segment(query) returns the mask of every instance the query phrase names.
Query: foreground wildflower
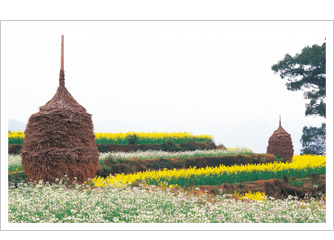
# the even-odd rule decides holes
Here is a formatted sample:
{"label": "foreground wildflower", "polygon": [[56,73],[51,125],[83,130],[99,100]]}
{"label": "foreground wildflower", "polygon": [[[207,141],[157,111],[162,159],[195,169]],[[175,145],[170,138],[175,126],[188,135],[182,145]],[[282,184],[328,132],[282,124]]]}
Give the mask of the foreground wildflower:
{"label": "foreground wildflower", "polygon": [[311,223],[326,222],[325,200],[321,199],[317,200],[299,201],[291,197],[284,200],[269,199],[265,201],[250,201],[238,200],[228,195],[216,195],[214,201],[206,194],[198,196],[186,193],[180,189],[174,192],[168,188],[148,187],[132,187],[126,186],[119,188],[110,187],[98,188],[91,188],[87,186],[76,186],[68,189],[62,184],[20,184],[16,187],[10,187],[8,193],[8,221],[12,223],[103,223],[112,222],[135,223],[250,223],[254,222],[269,223],[295,223],[304,222]]}

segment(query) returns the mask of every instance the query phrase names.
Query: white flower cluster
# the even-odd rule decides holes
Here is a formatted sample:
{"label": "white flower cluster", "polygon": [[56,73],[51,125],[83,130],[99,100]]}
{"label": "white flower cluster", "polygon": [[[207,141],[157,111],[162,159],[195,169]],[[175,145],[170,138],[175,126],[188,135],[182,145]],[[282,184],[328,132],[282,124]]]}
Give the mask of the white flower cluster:
{"label": "white flower cluster", "polygon": [[110,187],[100,188],[94,188],[78,185],[73,188],[66,188],[59,184],[45,184],[39,183],[35,185],[23,183],[16,186],[10,186],[8,194],[9,223],[39,223],[43,222],[56,223],[96,223],[115,222],[138,223],[245,223],[253,222],[270,223],[281,223],[285,222],[294,223],[302,222],[315,223],[326,221],[326,208],[325,201],[320,201],[313,199],[306,201],[300,201],[292,197],[284,200],[270,199],[266,201],[246,201],[236,200],[228,195],[217,195],[214,200],[207,195],[193,195],[180,190],[176,194],[170,190],[156,187],[132,187],[114,188]]}
{"label": "white flower cluster", "polygon": [[[228,148],[225,150],[221,149],[207,150],[183,151],[185,152],[171,152],[151,150],[145,151],[127,152],[129,153],[123,152],[115,152],[101,153],[99,158],[102,162],[108,157],[117,160],[124,160],[133,158],[142,159],[151,159],[163,157],[166,158],[189,157],[210,156],[220,156],[228,154],[252,153],[252,150],[245,148]],[[9,169],[13,170],[22,168],[21,157],[18,153],[14,155],[10,154],[8,157],[8,165]]]}
{"label": "white flower cluster", "polygon": [[21,157],[19,154],[12,155],[14,154],[9,154],[8,157],[8,167],[13,170],[16,170],[16,168],[20,168],[22,166],[22,162]]}
{"label": "white flower cluster", "polygon": [[132,159],[130,158],[144,159],[165,158],[191,157],[210,156],[220,156],[229,154],[252,153],[252,150],[245,148],[227,148],[226,150],[222,149],[204,150],[187,151],[179,152],[170,152],[159,150],[153,150],[130,152],[116,152],[100,153],[100,160],[104,160],[108,157],[109,158],[121,160]]}

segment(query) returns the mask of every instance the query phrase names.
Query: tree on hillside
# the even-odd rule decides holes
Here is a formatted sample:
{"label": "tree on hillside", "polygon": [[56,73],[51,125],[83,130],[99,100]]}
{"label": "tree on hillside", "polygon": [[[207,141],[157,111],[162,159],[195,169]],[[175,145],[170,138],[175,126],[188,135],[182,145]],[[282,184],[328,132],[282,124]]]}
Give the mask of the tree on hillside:
{"label": "tree on hillside", "polygon": [[[302,49],[301,53],[297,54],[293,57],[287,53],[284,58],[276,64],[272,66],[272,70],[276,73],[279,73],[281,78],[287,80],[286,85],[288,90],[292,91],[296,91],[300,90],[304,92],[304,98],[309,100],[306,105],[305,116],[318,116],[326,118],[326,105],[325,101],[326,95],[326,43],[324,43],[320,46],[316,44],[311,47],[308,46]],[[302,154],[310,154],[323,155],[326,151],[326,125],[324,122],[320,128],[310,127],[303,127],[303,134],[301,140],[303,147],[301,151]]]}

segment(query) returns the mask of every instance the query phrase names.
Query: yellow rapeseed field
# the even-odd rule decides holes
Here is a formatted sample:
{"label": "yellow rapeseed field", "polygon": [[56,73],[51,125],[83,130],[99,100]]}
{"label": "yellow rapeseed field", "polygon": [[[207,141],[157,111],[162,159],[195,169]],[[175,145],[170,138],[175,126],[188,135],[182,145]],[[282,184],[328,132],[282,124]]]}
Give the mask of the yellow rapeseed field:
{"label": "yellow rapeseed field", "polygon": [[185,132],[170,132],[172,133],[164,132],[128,132],[124,133],[122,132],[120,133],[95,133],[96,141],[102,143],[124,143],[124,144],[128,143],[128,139],[135,137],[137,143],[164,143],[169,141],[174,143],[178,143],[190,141],[204,141],[213,140],[213,137],[210,135],[193,135],[189,133]]}
{"label": "yellow rapeseed field", "polygon": [[[213,141],[213,137],[210,135],[194,135],[187,132],[170,132],[172,133],[164,132],[128,132],[110,133],[96,132],[95,137],[96,143],[101,144],[129,144],[129,139],[133,138],[136,143],[141,144],[147,143],[156,144],[170,142],[177,143],[181,143],[193,141]],[[9,144],[22,144],[25,136],[23,131],[17,131],[15,132],[8,132]]]}
{"label": "yellow rapeseed field", "polygon": [[8,138],[24,138],[25,136],[24,132],[20,131],[16,131],[14,132],[8,132]]}
{"label": "yellow rapeseed field", "polygon": [[96,177],[93,180],[95,186],[105,186],[109,185],[120,186],[136,182],[140,182],[148,184],[158,185],[162,182],[166,182],[173,185],[178,184],[179,186],[196,185],[213,185],[220,184],[224,182],[249,181],[261,179],[269,179],[275,177],[282,177],[283,175],[306,176],[311,173],[317,172],[321,173],[324,172],[326,164],[326,156],[296,155],[293,158],[292,162],[285,163],[277,162],[255,165],[257,164],[226,166],[222,165],[218,167],[214,167],[181,169],[138,172],[133,174],[118,174],[104,178]]}

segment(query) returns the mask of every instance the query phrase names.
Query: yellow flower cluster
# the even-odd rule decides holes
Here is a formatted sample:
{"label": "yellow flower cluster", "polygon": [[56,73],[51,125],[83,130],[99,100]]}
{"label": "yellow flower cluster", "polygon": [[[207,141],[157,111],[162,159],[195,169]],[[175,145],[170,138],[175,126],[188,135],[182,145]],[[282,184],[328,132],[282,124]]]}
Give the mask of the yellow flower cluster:
{"label": "yellow flower cluster", "polygon": [[257,192],[253,193],[250,191],[247,193],[242,194],[235,192],[233,195],[239,199],[244,200],[263,201],[264,203],[268,199],[264,192]]}
{"label": "yellow flower cluster", "polygon": [[106,138],[104,139],[118,139],[125,140],[127,138],[128,134],[129,133],[108,133],[98,132],[100,133],[95,133],[95,137],[96,141],[98,139]]}
{"label": "yellow flower cluster", "polygon": [[[168,184],[168,182],[164,181],[162,182],[161,183],[160,181],[159,186],[169,188],[176,188],[181,187],[177,184]],[[147,187],[147,184],[146,185]]]}
{"label": "yellow flower cluster", "polygon": [[25,136],[24,132],[21,131],[11,132],[9,130],[8,134],[8,138],[22,138],[22,140]]}
{"label": "yellow flower cluster", "polygon": [[285,163],[277,162],[263,164],[254,164],[242,165],[226,166],[222,165],[218,167],[195,168],[167,170],[137,172],[133,174],[118,174],[104,178],[96,177],[93,180],[95,186],[101,186],[129,184],[136,182],[147,182],[151,181],[158,183],[164,181],[176,180],[179,178],[185,179],[190,178],[209,178],[213,176],[216,177],[225,174],[229,175],[233,174],[237,175],[242,174],[245,176],[258,173],[262,171],[265,172],[276,172],[284,170],[301,170],[306,168],[313,169],[324,167],[326,166],[326,156],[298,155],[294,155],[292,162]]}
{"label": "yellow flower cluster", "polygon": [[128,136],[133,135],[135,135],[140,139],[156,142],[163,141],[167,139],[169,140],[190,139],[194,138],[199,139],[212,139],[214,138],[210,135],[193,135],[189,133],[185,132],[170,132],[172,133],[164,132],[128,132],[122,133],[124,132],[116,133],[105,133],[99,132],[101,133],[95,133],[95,136],[96,140],[102,139],[113,140],[125,140]]}

